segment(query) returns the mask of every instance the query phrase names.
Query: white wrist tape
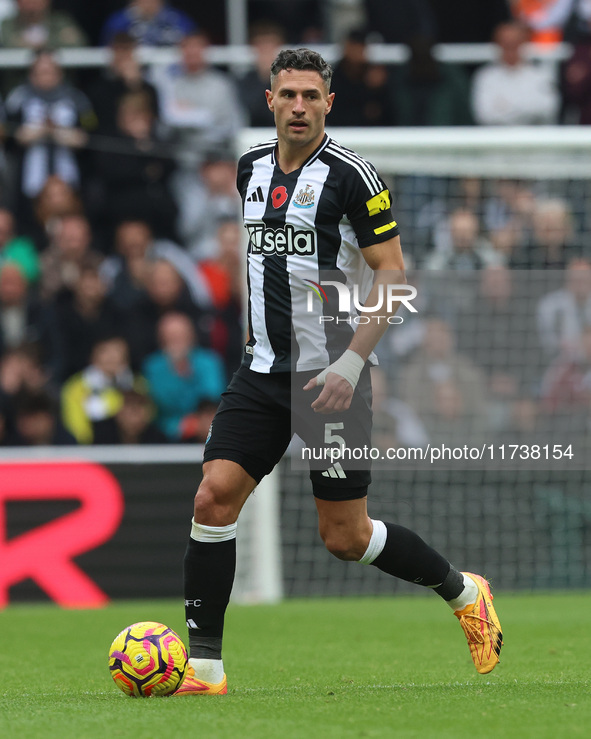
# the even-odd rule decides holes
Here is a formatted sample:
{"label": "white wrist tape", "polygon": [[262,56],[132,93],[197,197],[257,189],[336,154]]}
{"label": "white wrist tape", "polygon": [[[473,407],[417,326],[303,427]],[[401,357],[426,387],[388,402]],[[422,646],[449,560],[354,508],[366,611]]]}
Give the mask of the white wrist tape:
{"label": "white wrist tape", "polygon": [[347,349],[339,358],[320,373],[316,378],[317,384],[321,386],[325,384],[328,373],[334,373],[342,377],[349,382],[353,389],[355,389],[359,379],[360,374],[365,364],[365,360],[358,354],[351,350]]}

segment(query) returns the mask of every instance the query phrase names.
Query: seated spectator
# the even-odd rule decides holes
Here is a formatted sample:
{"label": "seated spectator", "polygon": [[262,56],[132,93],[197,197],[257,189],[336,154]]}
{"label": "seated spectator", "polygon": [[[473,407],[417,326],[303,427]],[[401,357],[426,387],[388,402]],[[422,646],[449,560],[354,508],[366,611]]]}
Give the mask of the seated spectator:
{"label": "seated spectator", "polygon": [[563,270],[571,260],[582,255],[582,248],[576,243],[573,231],[572,216],[568,203],[560,198],[538,200],[535,206],[531,233],[527,242],[512,255],[510,267],[520,269],[538,269]]}
{"label": "seated spectator", "polygon": [[101,279],[99,272],[100,260],[90,255],[80,264],[78,277],[72,288],[72,292],[65,297],[58,306],[57,313],[65,350],[63,375],[64,379],[84,369],[88,364],[92,348],[100,338],[118,333],[125,333],[126,329],[125,313],[116,307],[113,301],[107,294],[106,286]]}
{"label": "seated spectator", "polygon": [[84,33],[71,16],[64,12],[51,9],[51,0],[16,0],[17,6],[16,14],[3,20],[0,29],[0,44],[4,47],[17,47],[37,50],[43,48],[83,47],[88,45],[87,39]]}
{"label": "seated spectator", "polygon": [[571,360],[576,360],[585,329],[591,327],[591,262],[585,259],[575,259],[568,264],[564,277],[564,287],[546,294],[538,303],[537,313],[538,339],[546,357],[554,358],[560,355]]}
{"label": "seated spectator", "polygon": [[219,225],[224,221],[240,219],[241,213],[241,200],[236,187],[237,164],[233,156],[211,154],[204,161],[200,169],[200,176],[197,181],[190,173],[188,177],[181,171],[175,179],[175,188],[179,210],[178,231],[191,256],[197,261],[214,257],[217,250],[216,238]]}
{"label": "seated spectator", "polygon": [[5,431],[10,432],[14,430],[14,409],[16,400],[22,395],[35,394],[48,390],[48,377],[40,361],[38,347],[31,345],[24,345],[13,349],[8,349],[0,354],[0,406],[4,420]]}
{"label": "seated spectator", "polygon": [[171,127],[178,146],[178,165],[195,172],[195,167],[202,161],[208,152],[232,149],[235,138],[241,128],[244,116],[240,105],[238,92],[231,78],[224,73],[209,66],[206,57],[209,41],[203,33],[192,33],[183,39],[180,46],[181,54],[180,64],[154,69],[152,78],[159,95],[162,122]]}
{"label": "seated spectator", "polygon": [[82,216],[85,212],[81,200],[73,188],[55,175],[51,175],[47,179],[42,189],[34,202],[34,219],[26,223],[27,233],[35,240],[40,250],[44,250],[53,237],[55,230],[63,217],[74,215]]}
{"label": "seated spectator", "polygon": [[409,404],[419,416],[432,442],[460,445],[467,442],[473,443],[484,440],[484,435],[487,429],[487,407],[488,397],[485,378],[481,370],[470,360],[456,351],[454,337],[449,324],[439,319],[431,319],[427,322],[422,347],[403,369],[399,387],[400,399]]}
{"label": "seated spectator", "polygon": [[491,239],[508,263],[517,249],[525,244],[531,235],[535,214],[536,204],[535,197],[530,184],[516,180],[502,179],[493,181],[493,191],[484,203],[483,214],[483,224]]}
{"label": "seated spectator", "polygon": [[196,25],[194,21],[184,13],[175,9],[164,0],[130,0],[125,8],[112,14],[107,20],[102,30],[102,45],[109,45],[116,34],[122,32],[127,33],[135,39],[139,44],[149,46],[173,46],[179,43],[186,35],[195,31]]}
{"label": "seated spectator", "polygon": [[213,318],[210,312],[202,311],[194,302],[186,285],[176,269],[168,261],[157,259],[148,265],[145,284],[145,291],[140,300],[128,314],[128,324],[130,328],[129,340],[133,365],[139,367],[145,357],[159,348],[156,326],[161,317],[171,311],[180,312],[188,316],[197,334],[200,345],[210,346]]}
{"label": "seated spectator", "polygon": [[448,244],[440,247],[426,257],[425,268],[429,270],[443,270],[448,269],[460,271],[469,271],[482,269],[487,266],[500,264],[502,259],[490,242],[481,236],[478,218],[473,212],[460,207],[451,213],[448,220],[449,238]]}
{"label": "seated spectator", "polygon": [[65,427],[81,445],[93,443],[93,423],[113,417],[120,409],[123,403],[123,393],[132,389],[142,393],[146,391],[145,381],[142,377],[133,373],[130,367],[128,346],[124,339],[115,336],[97,341],[92,350],[90,363],[83,371],[72,376],[63,385],[61,395],[61,404],[62,420]]}
{"label": "seated spectator", "polygon": [[582,411],[588,420],[591,398],[591,325],[583,327],[575,352],[571,346],[558,355],[545,374],[541,384],[541,401],[543,410],[547,413],[571,413]]}
{"label": "seated spectator", "polygon": [[109,65],[103,69],[100,77],[90,89],[88,93],[98,120],[98,129],[100,133],[112,135],[117,132],[117,113],[121,98],[130,93],[141,92],[146,94],[150,101],[152,115],[154,119],[158,119],[158,98],[155,88],[145,80],[137,55],[137,41],[127,33],[122,32],[113,36],[110,44],[111,54]]}
{"label": "seated spectator", "polygon": [[101,277],[106,283],[116,305],[124,310],[135,307],[144,297],[151,266],[154,261],[161,260],[168,262],[182,278],[192,302],[199,308],[208,308],[211,304],[211,296],[206,281],[196,270],[193,261],[181,247],[167,240],[155,240],[148,224],[142,221],[126,220],[118,225],[115,235],[115,248],[116,254],[106,259],[101,268]]}
{"label": "seated spectator", "polygon": [[591,125],[591,18],[589,24],[589,35],[578,41],[574,47],[572,55],[564,65],[562,77],[562,87],[563,97],[566,108],[566,116],[569,122],[585,125]]}
{"label": "seated spectator", "polygon": [[28,81],[11,92],[6,101],[7,120],[16,127],[14,135],[19,149],[20,161],[19,165],[20,193],[27,199],[35,198],[41,191],[48,177],[54,174],[71,186],[77,187],[80,182],[80,172],[75,153],[87,142],[87,132],[94,128],[96,120],[89,101],[83,93],[64,81],[63,72],[52,53],[44,51],[38,53],[29,70]]}
{"label": "seated spectator", "polygon": [[287,42],[291,44],[306,45],[323,42],[323,4],[322,0],[275,0],[248,0],[248,16],[250,21],[256,23],[264,21],[270,21],[285,29],[287,36]]}
{"label": "seated spectator", "polygon": [[157,407],[157,424],[170,440],[179,440],[194,437],[197,427],[195,413],[199,403],[202,399],[218,400],[225,387],[225,374],[222,362],[216,353],[198,346],[191,320],[185,315],[177,313],[169,313],[161,318],[158,324],[158,340],[160,351],[148,357],[143,364],[143,372],[149,384],[151,396]]}
{"label": "seated spectator", "polygon": [[434,14],[437,32],[436,37],[440,43],[486,43],[490,41],[493,31],[499,24],[510,20],[511,16],[509,7],[512,0],[444,0],[428,0],[431,9]]}
{"label": "seated spectator", "polygon": [[12,446],[53,446],[72,445],[77,443],[73,435],[64,428],[59,418],[59,408],[50,395],[45,392],[23,394],[16,399],[14,414],[14,432],[9,437],[8,444]]}
{"label": "seated spectator", "polygon": [[158,428],[152,420],[153,414],[153,406],[148,396],[135,390],[128,390],[123,393],[123,402],[118,412],[112,417],[93,423],[94,445],[105,444],[160,444],[167,443],[168,439]]}
{"label": "seated spectator", "polygon": [[56,224],[53,237],[50,245],[41,256],[42,275],[40,285],[40,298],[46,302],[65,299],[67,293],[71,293],[79,279],[82,265],[90,258],[100,262],[100,255],[92,249],[92,234],[89,222],[83,215],[67,215]]}
{"label": "seated spectator", "polygon": [[340,103],[331,110],[328,120],[329,126],[387,126],[395,124],[396,114],[391,81],[386,66],[372,63],[368,60],[367,53],[366,33],[355,29],[349,33],[344,43],[342,57],[335,65],[332,79],[331,90]]}
{"label": "seated spectator", "polygon": [[169,149],[165,147],[156,130],[151,100],[145,92],[126,94],[120,101],[117,119],[118,127],[115,151],[106,156],[103,152],[97,152],[95,159],[96,172],[101,179],[103,187],[103,218],[110,226],[127,219],[145,220],[158,235],[167,238],[175,238],[174,222],[177,210],[169,188],[169,179],[175,167]]}
{"label": "seated spectator", "polygon": [[243,350],[242,309],[243,305],[242,252],[242,229],[238,222],[230,220],[220,223],[217,234],[217,252],[214,258],[200,262],[198,266],[199,272],[205,279],[212,296],[215,316],[214,324],[211,330],[211,348],[224,358],[228,377],[230,377],[240,364]]}
{"label": "seated spectator", "polygon": [[274,125],[273,116],[267,105],[265,93],[270,84],[270,67],[280,48],[285,42],[284,34],[281,27],[268,21],[262,21],[251,26],[250,33],[250,45],[255,57],[255,66],[238,80],[238,90],[242,104],[245,110],[249,127],[270,127]]}
{"label": "seated spectator", "polygon": [[415,36],[409,42],[410,60],[399,68],[396,96],[396,106],[398,123],[403,126],[456,126],[469,125],[473,123],[470,106],[469,81],[462,68],[452,64],[438,62],[433,55],[433,40],[426,36]]}
{"label": "seated spectator", "polygon": [[559,96],[554,82],[552,70],[546,66],[538,66],[524,59],[523,48],[527,40],[527,29],[521,24],[516,22],[502,23],[495,29],[493,40],[498,48],[500,56],[499,61],[485,65],[475,72],[472,83],[472,104],[474,117],[477,123],[483,125],[518,125],[551,124],[556,122],[560,104]]}
{"label": "seated spectator", "polygon": [[42,365],[50,378],[60,377],[62,359],[63,355],[58,323],[53,307],[40,304],[31,292],[21,268],[16,263],[5,263],[0,270],[0,356],[9,349],[16,349],[25,346],[35,346],[38,350]]}
{"label": "seated spectator", "polygon": [[193,442],[202,444],[206,443],[211,429],[211,425],[218,409],[219,403],[206,398],[200,401],[194,414],[195,420],[195,430],[193,436],[189,439]]}
{"label": "seated spectator", "polygon": [[39,257],[34,244],[28,237],[15,235],[15,222],[13,214],[5,208],[0,208],[0,270],[2,265],[11,262],[18,265],[28,283],[33,284],[38,280],[40,272]]}

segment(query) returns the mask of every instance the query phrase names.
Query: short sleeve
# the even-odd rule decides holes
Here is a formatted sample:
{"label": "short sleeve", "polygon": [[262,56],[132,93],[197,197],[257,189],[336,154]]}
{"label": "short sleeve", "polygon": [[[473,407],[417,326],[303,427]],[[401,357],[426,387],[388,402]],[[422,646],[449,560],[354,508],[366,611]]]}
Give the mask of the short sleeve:
{"label": "short sleeve", "polygon": [[387,240],[399,234],[398,226],[392,214],[391,206],[392,200],[390,192],[371,164],[359,158],[349,170],[345,187],[346,193],[345,212],[355,232],[360,247],[364,248]]}

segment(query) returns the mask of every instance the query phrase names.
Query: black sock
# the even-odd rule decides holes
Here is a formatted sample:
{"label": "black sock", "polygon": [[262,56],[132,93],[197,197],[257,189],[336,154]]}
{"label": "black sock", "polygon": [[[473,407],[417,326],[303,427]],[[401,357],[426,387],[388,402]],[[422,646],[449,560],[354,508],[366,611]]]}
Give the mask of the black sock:
{"label": "black sock", "polygon": [[372,564],[384,572],[407,581],[430,587],[437,586],[436,592],[445,581],[450,571],[450,566],[449,562],[420,538],[417,534],[402,526],[386,522],[387,536],[384,548]]}
{"label": "black sock", "polygon": [[233,584],[236,564],[236,539],[210,543],[197,541],[191,537],[186,552],[184,562],[184,586],[186,619],[189,632],[190,657],[196,658],[221,659],[221,648],[225,613],[229,600]]}

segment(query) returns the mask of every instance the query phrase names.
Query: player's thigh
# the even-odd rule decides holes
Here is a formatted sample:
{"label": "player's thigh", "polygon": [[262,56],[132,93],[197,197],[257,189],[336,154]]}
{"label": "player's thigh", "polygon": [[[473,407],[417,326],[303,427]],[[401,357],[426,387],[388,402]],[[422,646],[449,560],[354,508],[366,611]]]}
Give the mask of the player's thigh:
{"label": "player's thigh", "polygon": [[371,432],[372,422],[371,399],[371,386],[368,367],[362,373],[349,409],[326,415],[315,413],[310,407],[321,387],[298,400],[294,408],[294,429],[303,440],[310,451],[310,476],[315,497],[332,501],[344,501],[365,498],[371,479]]}
{"label": "player's thigh", "polygon": [[236,373],[222,399],[213,421],[204,451],[204,462],[209,463],[218,460],[234,462],[257,483],[271,471],[284,454],[291,438],[289,415],[289,377],[281,378],[267,374],[256,373],[242,368]]}

